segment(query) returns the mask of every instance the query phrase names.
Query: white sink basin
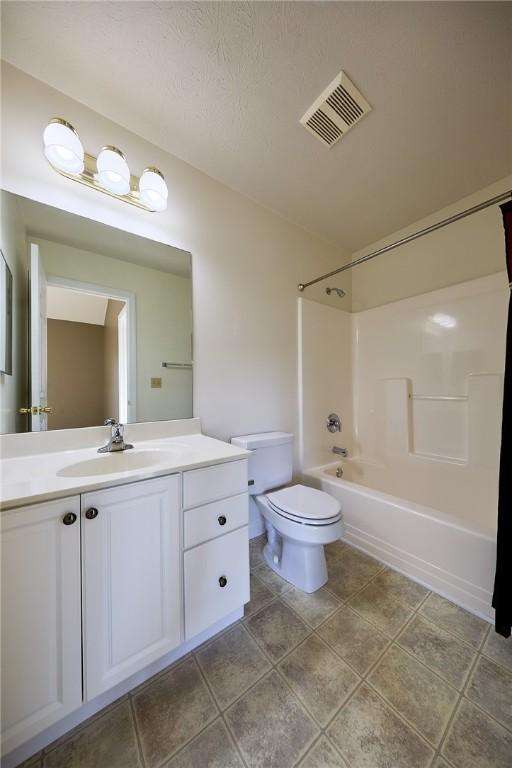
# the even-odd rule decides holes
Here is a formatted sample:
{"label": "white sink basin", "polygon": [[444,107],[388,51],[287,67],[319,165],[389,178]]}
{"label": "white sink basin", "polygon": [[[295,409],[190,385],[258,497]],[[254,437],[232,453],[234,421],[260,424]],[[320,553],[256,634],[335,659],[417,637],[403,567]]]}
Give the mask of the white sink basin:
{"label": "white sink basin", "polygon": [[177,446],[164,449],[136,449],[102,454],[92,458],[72,464],[61,469],[57,472],[57,476],[64,477],[86,477],[113,474],[150,468],[176,459],[177,454],[181,454],[188,451],[188,446]]}

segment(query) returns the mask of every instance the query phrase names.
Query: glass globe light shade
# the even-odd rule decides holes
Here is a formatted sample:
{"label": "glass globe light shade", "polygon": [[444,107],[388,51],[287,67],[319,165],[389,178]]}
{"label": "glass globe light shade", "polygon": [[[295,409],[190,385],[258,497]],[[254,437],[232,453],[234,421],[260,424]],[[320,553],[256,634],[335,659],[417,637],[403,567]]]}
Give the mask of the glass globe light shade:
{"label": "glass globe light shade", "polygon": [[49,162],[58,170],[73,174],[80,174],[84,168],[84,149],[76,131],[70,124],[59,118],[54,118],[48,124],[43,133],[44,153]]}
{"label": "glass globe light shade", "polygon": [[126,194],[130,191],[130,171],[128,165],[122,152],[114,147],[109,146],[103,148],[100,152],[97,158],[97,173],[96,178],[99,184],[106,190],[112,193],[121,195]]}
{"label": "glass globe light shade", "polygon": [[158,169],[153,167],[149,167],[144,170],[139,181],[139,186],[140,200],[145,206],[154,211],[164,211],[167,207],[168,189],[164,177]]}

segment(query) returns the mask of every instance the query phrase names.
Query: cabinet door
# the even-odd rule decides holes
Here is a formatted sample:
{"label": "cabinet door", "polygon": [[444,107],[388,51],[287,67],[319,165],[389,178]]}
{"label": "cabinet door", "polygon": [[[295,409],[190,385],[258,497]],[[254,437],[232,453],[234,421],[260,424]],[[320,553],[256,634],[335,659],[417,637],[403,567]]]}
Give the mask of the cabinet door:
{"label": "cabinet door", "polygon": [[248,526],[239,529],[189,550],[184,553],[185,611],[186,640],[190,639],[250,600]]}
{"label": "cabinet door", "polygon": [[175,475],[85,494],[82,498],[82,548],[84,625],[84,675],[86,700],[90,700],[146,666],[180,644],[182,637],[182,626],[180,548],[180,493],[179,476]]}
{"label": "cabinet door", "polygon": [[82,702],[81,640],[80,545],[80,507],[78,496],[2,513],[1,523],[2,537],[2,631],[2,752],[7,753],[80,706]]}

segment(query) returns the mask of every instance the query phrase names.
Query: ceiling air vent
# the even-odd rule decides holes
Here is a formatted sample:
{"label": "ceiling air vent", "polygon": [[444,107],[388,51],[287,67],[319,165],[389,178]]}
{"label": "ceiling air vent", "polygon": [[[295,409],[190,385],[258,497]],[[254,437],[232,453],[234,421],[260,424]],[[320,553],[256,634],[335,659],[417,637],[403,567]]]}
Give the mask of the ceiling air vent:
{"label": "ceiling air vent", "polygon": [[370,111],[371,107],[346,74],[342,70],[307,111],[299,121],[303,126],[327,146],[332,146],[354,125],[366,114]]}

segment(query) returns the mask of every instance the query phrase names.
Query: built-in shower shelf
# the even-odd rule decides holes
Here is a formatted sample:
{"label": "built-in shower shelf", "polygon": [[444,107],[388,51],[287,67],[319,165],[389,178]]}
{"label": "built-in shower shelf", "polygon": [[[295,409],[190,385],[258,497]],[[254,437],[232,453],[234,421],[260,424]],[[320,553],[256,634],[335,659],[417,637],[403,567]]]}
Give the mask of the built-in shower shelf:
{"label": "built-in shower shelf", "polygon": [[459,401],[464,402],[469,400],[468,395],[454,396],[432,395],[413,394],[409,394],[409,399],[414,400],[440,401]]}

